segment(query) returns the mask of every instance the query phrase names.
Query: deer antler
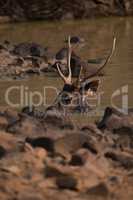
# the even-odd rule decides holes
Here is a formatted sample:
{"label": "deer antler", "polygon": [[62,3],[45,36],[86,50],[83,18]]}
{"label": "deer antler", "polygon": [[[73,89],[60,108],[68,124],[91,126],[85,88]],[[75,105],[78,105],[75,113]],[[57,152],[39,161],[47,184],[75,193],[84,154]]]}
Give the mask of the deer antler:
{"label": "deer antler", "polygon": [[70,39],[71,39],[69,35],[68,40],[68,56],[67,60],[68,72],[68,74],[69,72],[68,77],[65,77],[62,72],[61,73],[60,67],[58,63],[56,64],[58,72],[61,77],[66,84],[72,84],[72,79],[71,64],[71,46]]}
{"label": "deer antler", "polygon": [[67,62],[69,71],[69,76],[68,76],[70,80],[72,76],[71,69],[71,44],[70,39],[71,39],[69,35],[68,40],[68,64]]}
{"label": "deer antler", "polygon": [[97,75],[106,65],[110,60],[115,50],[116,44],[116,37],[114,37],[113,42],[112,48],[110,53],[104,62],[105,63],[102,63],[100,67],[99,66],[99,70],[98,68],[97,71],[87,77],[82,80],[82,82],[86,80],[87,79],[91,78]]}
{"label": "deer antler", "polygon": [[80,67],[79,74],[75,82],[74,83],[74,84],[77,88],[80,87],[81,77],[82,71],[83,69],[82,64]]}

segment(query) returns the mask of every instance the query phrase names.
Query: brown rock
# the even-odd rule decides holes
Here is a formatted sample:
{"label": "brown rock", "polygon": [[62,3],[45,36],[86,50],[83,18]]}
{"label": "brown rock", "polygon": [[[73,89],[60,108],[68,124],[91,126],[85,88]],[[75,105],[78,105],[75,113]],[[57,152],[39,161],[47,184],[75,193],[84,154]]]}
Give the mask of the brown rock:
{"label": "brown rock", "polygon": [[47,151],[44,149],[40,148],[36,148],[34,151],[35,156],[36,156],[38,159],[43,160],[45,159],[47,155]]}
{"label": "brown rock", "polygon": [[4,147],[2,146],[0,146],[0,159],[4,157],[6,154],[7,153]]}
{"label": "brown rock", "polygon": [[73,155],[72,156],[71,161],[69,163],[70,165],[77,166],[81,166],[85,164],[88,159],[89,159],[90,155],[89,151],[85,149],[81,149]]}
{"label": "brown rock", "polygon": [[99,184],[95,186],[90,188],[87,190],[87,194],[97,196],[102,196],[107,198],[109,194],[109,191],[106,185],[104,184],[106,183],[99,183]]}
{"label": "brown rock", "polygon": [[56,178],[56,182],[57,186],[61,189],[65,189],[76,190],[77,185],[77,181],[76,178],[75,178],[71,176],[60,176],[62,177],[58,177]]}
{"label": "brown rock", "polygon": [[17,146],[17,138],[8,133],[4,132],[1,131],[0,134],[0,141],[2,142],[0,142],[3,147],[7,152],[11,152],[15,150],[16,150]]}
{"label": "brown rock", "polygon": [[92,140],[91,142],[91,139],[88,134],[84,133],[73,133],[66,135],[63,137],[56,140],[54,146],[55,152],[69,159],[70,158],[70,154],[73,153],[74,153],[81,148],[82,148],[82,147],[87,149],[91,151],[95,154],[97,153],[97,150],[94,148],[96,147],[95,142],[94,144]]}
{"label": "brown rock", "polygon": [[8,126],[8,121],[4,116],[0,116],[0,128],[1,130],[5,130]]}
{"label": "brown rock", "polygon": [[32,135],[32,136],[37,134],[40,135],[45,135],[45,130],[41,123],[39,122],[40,121],[32,117],[24,115],[22,115],[19,120],[15,123],[10,125],[7,130],[7,131],[11,133],[19,135],[18,134],[25,136],[23,135],[28,136]]}

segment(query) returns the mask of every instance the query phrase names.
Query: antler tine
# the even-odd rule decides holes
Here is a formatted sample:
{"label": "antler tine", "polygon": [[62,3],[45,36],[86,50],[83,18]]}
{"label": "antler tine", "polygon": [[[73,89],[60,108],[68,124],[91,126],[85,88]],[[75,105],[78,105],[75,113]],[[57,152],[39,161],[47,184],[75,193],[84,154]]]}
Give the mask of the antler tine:
{"label": "antler tine", "polygon": [[103,65],[103,67],[107,64],[108,60],[109,62],[115,50],[116,46],[116,37],[114,37],[113,40],[113,44],[111,52],[107,59]]}
{"label": "antler tine", "polygon": [[61,71],[58,63],[56,63],[57,69],[59,74],[63,80],[66,84],[72,84],[72,79],[71,64],[71,46],[70,39],[71,39],[69,35],[68,40],[68,59],[67,63],[69,72],[68,77],[65,77]]}
{"label": "antler tine", "polygon": [[113,38],[113,43],[111,51],[109,55],[102,66],[101,66],[97,72],[101,71],[106,65],[110,60],[115,50],[116,44],[116,37]]}
{"label": "antler tine", "polygon": [[65,77],[61,71],[58,63],[56,63],[57,69],[59,74],[65,83],[66,81],[67,83],[67,78]]}
{"label": "antler tine", "polygon": [[116,37],[113,38],[113,43],[111,51],[104,63],[100,66],[102,67],[98,67],[100,68],[94,73],[90,75],[84,79],[83,80],[83,81],[89,78],[91,78],[97,75],[106,65],[110,60],[115,50],[116,46]]}
{"label": "antler tine", "polygon": [[68,40],[68,64],[67,62],[68,66],[69,73],[68,77],[71,83],[72,72],[71,71],[71,41],[70,43],[71,38],[69,35]]}

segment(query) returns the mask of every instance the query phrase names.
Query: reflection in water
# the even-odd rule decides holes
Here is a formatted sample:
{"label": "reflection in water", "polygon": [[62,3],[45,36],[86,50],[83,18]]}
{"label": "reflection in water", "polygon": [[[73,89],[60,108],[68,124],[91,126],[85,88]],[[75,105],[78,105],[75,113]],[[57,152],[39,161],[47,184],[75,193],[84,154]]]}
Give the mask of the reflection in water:
{"label": "reflection in water", "polygon": [[[129,93],[129,106],[133,108],[133,55],[133,18],[105,18],[107,19],[101,18],[103,19],[95,19],[82,21],[70,22],[60,22],[52,23],[40,22],[17,24],[12,24],[0,25],[0,41],[6,39],[15,43],[25,41],[33,41],[44,45],[49,47],[51,52],[54,53],[61,48],[64,44],[63,42],[67,35],[78,35],[85,38],[86,44],[84,48],[80,49],[77,53],[85,59],[102,57],[106,56],[111,46],[112,42],[113,35],[115,34],[117,38],[117,44],[115,53],[110,63],[106,67],[106,76],[102,78],[101,90],[105,92],[102,96],[101,107],[105,107],[110,104],[110,100],[112,93],[123,86],[128,85]],[[0,105],[6,105],[4,98],[5,91],[9,86],[14,85],[23,85],[28,86],[30,90],[34,91],[36,90],[42,92],[44,86],[50,85],[55,86],[59,89],[61,89],[62,85],[60,78],[56,78],[44,76],[42,77],[33,77],[27,80],[19,81],[11,81],[13,82],[4,81],[0,83],[0,89],[1,93],[0,100]],[[19,97],[18,91],[12,95],[11,99],[17,102],[17,100]],[[120,106],[121,102],[121,98],[116,98],[114,101],[115,104]],[[52,103],[55,95],[51,90],[48,98],[50,98]]]}

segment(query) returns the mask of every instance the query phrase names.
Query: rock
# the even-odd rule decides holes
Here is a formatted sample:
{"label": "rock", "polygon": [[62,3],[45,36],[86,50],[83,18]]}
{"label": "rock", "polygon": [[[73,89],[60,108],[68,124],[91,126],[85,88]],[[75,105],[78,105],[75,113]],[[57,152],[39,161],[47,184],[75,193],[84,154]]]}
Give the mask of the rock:
{"label": "rock", "polygon": [[14,166],[2,167],[0,169],[1,170],[5,172],[10,173],[14,175],[19,176],[21,175],[21,173],[20,169],[16,166],[12,165]]}
{"label": "rock", "polygon": [[56,128],[54,127],[61,129],[66,129],[70,130],[74,129],[74,125],[69,117],[70,116],[65,115],[65,114],[61,108],[61,110],[59,109],[55,106],[49,106],[49,107],[45,109],[43,108],[29,107],[27,106],[22,109],[22,113],[26,113],[28,115],[40,120],[43,123],[41,124],[45,124],[48,128]]}
{"label": "rock", "polygon": [[8,153],[6,154],[16,151],[18,145],[17,142],[17,138],[6,132],[0,131],[0,142],[2,149],[1,147],[1,151],[5,154],[4,152],[6,151]]}
{"label": "rock", "polygon": [[31,116],[35,117],[34,116],[35,107],[31,106],[32,107],[29,106],[25,106],[27,107],[23,107],[21,112],[26,114],[30,116]]}
{"label": "rock", "polygon": [[4,115],[8,121],[9,124],[12,124],[18,121],[19,120],[19,116],[17,111],[10,109],[6,109],[4,113]]}
{"label": "rock", "polygon": [[44,114],[44,117],[43,118],[46,124],[51,126],[52,127],[56,128],[55,127],[62,129],[70,129],[70,130],[74,129],[74,125],[69,117],[70,116],[65,115],[62,110],[60,110],[57,108],[53,106],[51,106],[47,108]]}
{"label": "rock", "polygon": [[115,129],[113,130],[113,134],[115,134],[117,136],[116,143],[118,145],[122,148],[124,149],[125,148],[133,148],[133,128],[129,127],[120,127],[122,128]]}
{"label": "rock", "polygon": [[47,156],[47,151],[44,149],[37,147],[34,151],[34,153],[37,158],[41,160],[44,160]]}
{"label": "rock", "polygon": [[120,127],[122,128],[115,129],[114,128],[113,133],[118,135],[122,135],[122,136],[126,134],[127,135],[133,136],[133,128],[129,127]]}
{"label": "rock", "polygon": [[8,121],[4,116],[0,116],[0,128],[1,130],[5,130],[8,126]]}
{"label": "rock", "polygon": [[54,144],[55,152],[63,156],[68,157],[69,157],[70,154],[74,153],[81,148],[85,148],[89,150],[91,152],[95,154],[97,154],[98,151],[96,145],[97,143],[94,142],[88,134],[84,133],[70,133],[72,134],[68,134],[63,137],[59,138],[60,139],[55,140],[55,146]]}
{"label": "rock", "polygon": [[5,156],[7,152],[6,153],[5,147],[4,149],[1,145],[0,148],[0,159],[4,157]]}
{"label": "rock", "polygon": [[46,164],[44,169],[44,173],[45,177],[50,178],[60,177],[65,176],[69,176],[73,175],[74,170],[71,166],[67,165],[67,162],[66,162],[62,159],[60,163],[57,159],[57,157],[53,158],[55,159],[51,158],[47,158],[45,164]]}
{"label": "rock", "polygon": [[105,183],[99,183],[99,184],[93,187],[88,189],[87,192],[87,194],[97,196],[101,196],[105,198],[106,197],[107,198],[108,197],[110,193]]}
{"label": "rock", "polygon": [[105,153],[105,157],[111,159],[117,163],[121,166],[129,170],[133,169],[133,156],[129,155],[125,155],[124,153],[116,153],[112,151],[113,152],[107,152]]}
{"label": "rock", "polygon": [[48,178],[55,177],[59,177],[64,175],[64,173],[62,172],[57,168],[53,166],[54,167],[50,166],[46,166],[45,171],[45,177]]}
{"label": "rock", "polygon": [[[8,122],[10,126],[3,131],[0,131],[0,196],[2,200],[13,199],[21,200],[22,199],[35,199],[39,200],[46,199],[83,199],[92,199],[96,200],[101,199],[122,199],[124,194],[124,199],[129,197],[131,200],[133,195],[132,186],[133,152],[131,144],[126,146],[124,144],[126,137],[130,140],[132,140],[132,128],[131,124],[132,116],[130,115],[127,116],[113,111],[113,115],[119,116],[121,120],[121,125],[119,128],[112,126],[114,129],[108,129],[108,126],[103,130],[98,129],[96,125],[92,123],[87,123],[86,125],[80,124],[74,131],[70,130],[69,131],[63,130],[57,126],[53,128],[47,124],[43,117],[41,119],[34,116],[34,114],[31,116],[25,113],[21,113],[0,109],[0,116],[4,117]],[[10,130],[10,127],[13,127],[12,132],[8,133],[6,129]],[[47,132],[43,126],[43,122],[47,127]],[[125,196],[125,187],[127,191]],[[20,143],[22,147],[20,150]],[[107,125],[105,120],[105,125]]]}
{"label": "rock", "polygon": [[77,181],[74,177],[70,176],[62,176],[57,178],[56,179],[56,183],[59,188],[59,189],[63,189],[76,190],[77,182]]}
{"label": "rock", "polygon": [[50,62],[50,60],[53,60],[51,54],[50,56],[48,51],[47,53],[47,49],[40,45],[35,43],[29,42],[21,43],[16,45],[12,44],[8,41],[4,41],[4,43],[2,44],[0,44],[0,74],[4,80],[4,78],[18,79],[21,78],[25,78],[30,75],[32,74],[36,74],[40,75],[42,67],[43,68],[48,68],[48,62]]}
{"label": "rock", "polygon": [[122,113],[115,109],[110,107],[107,107],[105,110],[105,112],[103,118],[98,124],[98,128],[101,129],[107,129],[111,130],[118,129],[122,127],[129,127],[133,128],[133,117],[129,115],[124,115],[126,114]]}
{"label": "rock", "polygon": [[44,127],[37,119],[27,115],[20,115],[20,119],[15,123],[12,124],[8,126],[7,131],[13,134],[17,134],[28,136],[32,135],[32,136],[37,134],[38,132],[39,136],[44,135],[45,135],[45,131],[46,131]]}
{"label": "rock", "polygon": [[69,163],[70,165],[75,166],[80,166],[84,165],[87,160],[89,156],[89,151],[85,149],[81,149],[73,155],[72,156],[71,161]]}
{"label": "rock", "polygon": [[40,147],[45,149],[49,152],[54,152],[54,141],[52,139],[45,137],[31,138],[27,137],[25,140],[25,142],[29,143],[31,146],[35,148]]}
{"label": "rock", "polygon": [[88,137],[79,133],[72,133],[74,134],[69,134],[56,140],[55,142],[54,149],[55,147],[55,152],[66,157],[70,155],[70,154],[75,152],[79,149],[82,148],[83,144],[86,142],[87,138]]}
{"label": "rock", "polygon": [[87,135],[91,135],[93,137],[97,138],[97,140],[101,140],[103,137],[103,132],[97,128],[97,125],[93,123],[86,123],[88,124],[81,127],[83,128],[80,128],[81,131],[87,133],[89,134]]}
{"label": "rock", "polygon": [[35,43],[24,42],[26,43],[21,43],[15,46],[14,50],[12,52],[13,54],[18,55],[22,57],[32,56],[36,56],[41,57],[45,55],[46,51],[47,50],[40,45]]}

